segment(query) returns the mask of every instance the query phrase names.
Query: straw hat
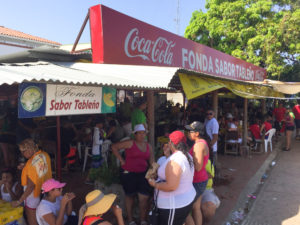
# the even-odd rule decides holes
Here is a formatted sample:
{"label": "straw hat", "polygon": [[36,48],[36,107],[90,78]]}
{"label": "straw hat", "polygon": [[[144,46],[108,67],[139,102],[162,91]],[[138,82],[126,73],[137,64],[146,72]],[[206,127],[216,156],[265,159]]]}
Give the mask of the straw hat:
{"label": "straw hat", "polygon": [[94,190],[86,195],[86,201],[87,209],[85,213],[84,212],[84,217],[94,215],[98,215],[103,214],[108,211],[115,200],[116,199],[116,195],[114,194],[110,194],[104,195],[102,191],[98,190]]}

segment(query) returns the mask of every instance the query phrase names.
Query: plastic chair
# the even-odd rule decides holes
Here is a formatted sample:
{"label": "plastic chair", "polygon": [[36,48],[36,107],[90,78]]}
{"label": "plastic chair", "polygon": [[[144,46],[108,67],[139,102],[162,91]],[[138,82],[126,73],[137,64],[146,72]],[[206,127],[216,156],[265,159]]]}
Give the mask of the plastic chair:
{"label": "plastic chair", "polygon": [[268,147],[268,143],[270,143],[270,150],[272,153],[272,138],[275,133],[276,133],[276,129],[274,128],[270,129],[267,133],[266,131],[265,135],[269,135],[267,139],[265,139],[265,151],[267,154]]}
{"label": "plastic chair", "polygon": [[93,157],[91,156],[93,155],[88,152],[93,148],[89,146],[85,146],[84,153],[84,160],[82,172],[86,171],[85,170],[86,165],[87,161],[88,156],[89,157]]}
{"label": "plastic chair", "polygon": [[234,154],[238,155],[240,151],[240,145],[242,141],[238,136],[238,131],[226,131],[225,136],[225,144],[224,153],[227,154]]}

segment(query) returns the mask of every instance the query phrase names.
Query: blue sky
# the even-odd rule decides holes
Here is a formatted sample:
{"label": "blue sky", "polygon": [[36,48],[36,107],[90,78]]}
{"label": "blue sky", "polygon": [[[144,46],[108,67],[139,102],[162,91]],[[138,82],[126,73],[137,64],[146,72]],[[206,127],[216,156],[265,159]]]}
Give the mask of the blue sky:
{"label": "blue sky", "polygon": [[[102,4],[135,18],[166,30],[177,34],[178,28],[176,23],[177,11],[177,0],[90,0],[27,0],[23,1],[17,0],[8,0],[1,2],[0,13],[0,26],[4,26],[13,29],[44,38],[64,44],[73,44],[90,6]],[[200,9],[204,10],[205,0],[180,0],[179,15],[179,35],[183,35],[186,26],[188,25],[193,12]],[[90,42],[89,31],[87,26],[79,43],[85,43]]]}

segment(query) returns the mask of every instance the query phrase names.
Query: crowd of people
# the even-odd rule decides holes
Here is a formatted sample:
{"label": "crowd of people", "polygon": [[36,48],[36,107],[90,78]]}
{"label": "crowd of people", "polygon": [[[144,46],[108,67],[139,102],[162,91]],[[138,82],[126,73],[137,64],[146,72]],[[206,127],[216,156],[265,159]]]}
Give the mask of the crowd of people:
{"label": "crowd of people", "polygon": [[[103,165],[101,150],[103,142],[108,139],[112,142],[111,152],[120,161],[120,179],[125,195],[125,208],[121,209],[116,203],[117,196],[113,194],[106,195],[100,190],[94,190],[86,195],[86,201],[78,212],[73,213],[72,200],[76,197],[74,193],[62,193],[66,183],[62,183],[52,178],[51,157],[51,152],[45,151],[36,135],[36,123],[31,120],[21,120],[15,123],[18,148],[21,156],[24,160],[19,160],[18,169],[22,171],[19,182],[16,170],[11,169],[16,163],[11,164],[9,157],[4,157],[5,167],[1,174],[0,188],[1,199],[10,202],[14,208],[24,206],[24,215],[29,224],[55,225],[62,224],[111,224],[103,219],[103,215],[111,209],[119,225],[124,224],[123,211],[126,212],[128,225],[137,225],[133,213],[135,198],[137,196],[139,208],[139,224],[148,225],[149,202],[154,199],[158,209],[158,218],[159,224],[198,225],[208,222],[213,216],[220,203],[213,189],[213,179],[217,162],[217,156],[222,150],[223,132],[237,132],[241,140],[241,127],[242,113],[240,108],[234,103],[222,108],[217,116],[212,109],[199,107],[199,103],[195,102],[191,104],[183,111],[179,104],[168,106],[172,124],[163,124],[163,128],[158,133],[167,137],[169,142],[161,144],[162,156],[156,161],[159,165],[156,176],[148,179],[144,178],[148,169],[155,161],[155,148],[148,143],[147,134],[147,118],[145,114],[146,104],[145,99],[141,98],[134,107],[127,100],[120,107],[119,115],[98,115],[90,116],[79,126],[69,118],[65,119],[62,126],[62,156],[65,167],[69,168],[74,155],[71,150],[79,141],[91,146],[93,158],[90,168],[97,168]],[[284,151],[290,151],[292,134],[296,127],[296,139],[300,139],[300,107],[298,103],[292,108],[285,108],[281,101],[276,108],[270,109],[264,116],[261,110],[255,110],[253,106],[249,104],[249,145],[267,137],[266,133],[275,126],[278,137],[285,132],[286,140]],[[6,143],[3,134],[0,139],[3,155],[7,154],[7,147],[12,143]],[[5,123],[10,124],[9,120],[3,120],[2,129],[7,129]]]}

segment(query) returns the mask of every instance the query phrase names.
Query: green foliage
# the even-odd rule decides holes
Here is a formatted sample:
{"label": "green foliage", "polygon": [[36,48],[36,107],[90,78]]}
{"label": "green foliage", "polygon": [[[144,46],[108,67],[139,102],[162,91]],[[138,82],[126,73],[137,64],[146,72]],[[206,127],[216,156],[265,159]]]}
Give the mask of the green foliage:
{"label": "green foliage", "polygon": [[270,78],[284,79],[282,76],[292,69],[299,62],[300,56],[300,0],[206,0],[206,5],[207,13],[200,10],[193,13],[190,23],[186,29],[185,33],[185,37],[197,42],[211,47],[231,55],[267,69]]}
{"label": "green foliage", "polygon": [[103,185],[109,186],[112,184],[116,183],[120,183],[119,176],[119,168],[116,163],[116,158],[112,155],[111,154],[111,158],[106,166],[105,162],[101,167],[97,168],[91,168],[89,172],[89,178],[92,182],[93,181],[97,180],[103,183],[105,184]]}

